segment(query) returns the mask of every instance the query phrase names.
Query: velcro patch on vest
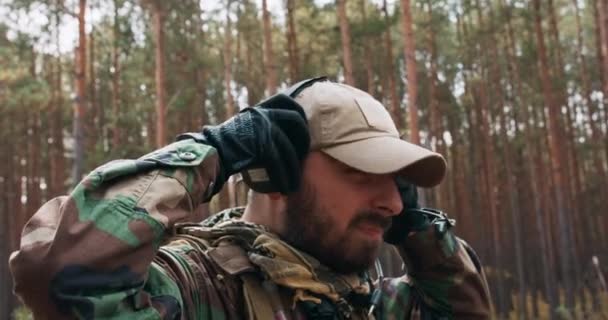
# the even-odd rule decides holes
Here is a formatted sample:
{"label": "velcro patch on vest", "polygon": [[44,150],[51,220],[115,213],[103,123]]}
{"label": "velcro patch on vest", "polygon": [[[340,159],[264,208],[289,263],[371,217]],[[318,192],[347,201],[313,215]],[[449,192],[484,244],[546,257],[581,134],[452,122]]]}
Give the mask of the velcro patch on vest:
{"label": "velcro patch on vest", "polygon": [[217,264],[220,267],[227,273],[231,275],[237,275],[246,272],[254,271],[256,267],[250,262],[246,253],[242,248],[236,245],[228,243],[222,243],[218,246],[210,249],[207,253]]}

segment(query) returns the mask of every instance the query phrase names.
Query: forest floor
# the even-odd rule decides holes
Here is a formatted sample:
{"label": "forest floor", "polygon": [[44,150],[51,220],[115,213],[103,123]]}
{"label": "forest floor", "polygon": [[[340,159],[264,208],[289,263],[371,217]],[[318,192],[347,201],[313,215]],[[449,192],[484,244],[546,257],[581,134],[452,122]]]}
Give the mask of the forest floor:
{"label": "forest floor", "polygon": [[[599,310],[593,311],[591,304],[591,298],[588,292],[586,292],[586,307],[584,312],[583,307],[579,302],[576,306],[573,314],[565,309],[559,308],[557,312],[559,320],[576,320],[580,319],[591,320],[608,320],[608,293],[600,294],[599,301]],[[549,305],[544,300],[540,300],[538,308],[538,317],[530,317],[527,319],[549,319]],[[518,308],[516,308],[509,313],[509,320],[520,320]],[[527,310],[533,311],[533,300],[531,296],[527,296]],[[513,301],[517,301],[517,296],[513,295]]]}

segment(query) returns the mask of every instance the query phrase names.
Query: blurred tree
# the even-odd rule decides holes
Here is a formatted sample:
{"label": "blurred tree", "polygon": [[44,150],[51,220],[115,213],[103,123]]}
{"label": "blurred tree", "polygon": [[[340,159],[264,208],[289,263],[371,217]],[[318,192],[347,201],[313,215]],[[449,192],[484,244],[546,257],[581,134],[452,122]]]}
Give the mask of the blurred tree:
{"label": "blurred tree", "polygon": [[75,79],[76,95],[74,99],[73,127],[74,147],[74,161],[72,167],[72,183],[75,185],[82,177],[84,173],[85,157],[84,151],[85,137],[85,132],[84,121],[87,108],[86,83],[86,67],[87,63],[86,50],[86,45],[87,37],[85,31],[85,24],[86,0],[79,0],[77,17],[78,21],[78,45],[75,49]]}
{"label": "blurred tree", "polygon": [[267,7],[267,0],[262,0],[262,14],[263,18],[264,40],[264,63],[265,67],[266,89],[268,95],[272,95],[276,93],[277,85],[277,66],[275,62],[274,54],[273,50],[271,30],[271,21],[270,14]]}
{"label": "blurred tree", "polygon": [[351,42],[351,38],[349,22],[346,8],[346,4],[347,0],[337,0],[337,11],[339,23],[341,38],[343,61],[344,82],[350,85],[354,85]]}
{"label": "blurred tree", "polygon": [[420,140],[418,122],[418,112],[417,97],[418,87],[416,69],[415,39],[413,33],[411,9],[410,4],[410,0],[401,0],[402,29],[402,33],[404,48],[404,55],[406,63],[407,77],[408,114],[408,124],[410,132],[410,139],[412,143],[419,144]]}

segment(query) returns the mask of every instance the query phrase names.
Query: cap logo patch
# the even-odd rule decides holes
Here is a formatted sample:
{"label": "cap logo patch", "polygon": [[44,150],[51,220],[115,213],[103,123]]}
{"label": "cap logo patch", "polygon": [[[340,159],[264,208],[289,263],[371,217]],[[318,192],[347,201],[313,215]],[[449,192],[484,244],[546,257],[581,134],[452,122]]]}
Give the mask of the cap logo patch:
{"label": "cap logo patch", "polygon": [[370,98],[365,98],[357,97],[354,98],[355,102],[362,114],[369,127],[382,131],[387,132],[391,132],[396,131],[395,129],[391,130],[392,120],[390,116],[384,107],[380,103],[375,100]]}

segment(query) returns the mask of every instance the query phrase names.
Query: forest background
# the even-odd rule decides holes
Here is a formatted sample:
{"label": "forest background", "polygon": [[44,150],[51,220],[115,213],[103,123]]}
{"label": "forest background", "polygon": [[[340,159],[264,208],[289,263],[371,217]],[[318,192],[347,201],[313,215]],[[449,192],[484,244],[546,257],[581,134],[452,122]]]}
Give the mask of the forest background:
{"label": "forest background", "polygon": [[[0,319],[29,317],[11,291],[11,279],[6,260],[17,247],[22,226],[44,201],[69,191],[84,174],[112,158],[135,158],[169,142],[180,132],[198,130],[203,124],[213,124],[299,80],[321,74],[366,90],[385,104],[405,138],[444,154],[449,164],[449,175],[438,188],[423,191],[424,204],[447,211],[458,223],[455,230],[479,252],[489,279],[497,319],[608,319],[605,273],[608,265],[608,161],[608,0],[270,0],[172,1],[150,0],[0,0],[0,249]],[[244,186],[235,178],[210,205],[210,213],[244,202]]]}

